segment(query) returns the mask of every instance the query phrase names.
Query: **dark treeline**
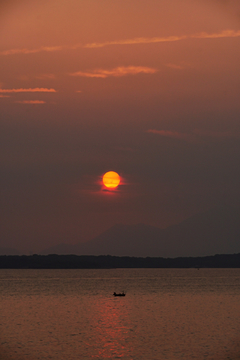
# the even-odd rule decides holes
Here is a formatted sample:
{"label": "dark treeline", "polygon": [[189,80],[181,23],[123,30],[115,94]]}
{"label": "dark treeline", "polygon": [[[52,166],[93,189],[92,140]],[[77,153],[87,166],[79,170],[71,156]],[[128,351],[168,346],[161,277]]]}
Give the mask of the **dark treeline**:
{"label": "dark treeline", "polygon": [[157,258],[149,257],[145,258],[129,257],[103,256],[88,256],[66,255],[57,255],[54,254],[50,255],[32,255],[28,256],[24,255],[20,256],[0,256],[0,268],[3,269],[99,269],[122,268],[240,268],[240,254],[205,256],[207,257],[190,257],[168,258]]}

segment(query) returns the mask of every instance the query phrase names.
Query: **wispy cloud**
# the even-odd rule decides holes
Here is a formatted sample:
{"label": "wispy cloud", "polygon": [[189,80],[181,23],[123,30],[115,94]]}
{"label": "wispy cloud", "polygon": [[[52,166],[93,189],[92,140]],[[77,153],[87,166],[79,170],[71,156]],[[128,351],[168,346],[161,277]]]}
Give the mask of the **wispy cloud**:
{"label": "wispy cloud", "polygon": [[159,37],[155,37],[147,38],[145,37],[129,39],[121,40],[110,41],[99,43],[90,43],[83,46],[86,48],[98,48],[113,45],[121,45],[142,44],[157,43],[170,42],[174,42],[183,40],[188,39],[212,39],[221,38],[236,37],[240,37],[240,30],[237,31],[233,30],[225,30],[219,33],[214,33],[208,34],[210,33],[202,32],[197,34],[177,36]]}
{"label": "wispy cloud", "polygon": [[7,98],[11,96],[8,95],[4,95],[0,94],[0,98]]}
{"label": "wispy cloud", "polygon": [[225,30],[219,33],[215,33],[209,34],[205,32],[202,32],[198,34],[191,35],[190,38],[203,39],[211,39],[222,38],[226,38],[239,37],[240,35],[240,30],[237,31],[233,30]]}
{"label": "wispy cloud", "polygon": [[146,131],[148,132],[146,133],[151,133],[159,135],[164,137],[168,137],[172,138],[179,139],[187,141],[193,141],[194,139],[194,135],[192,134],[176,132],[171,131],[161,130],[150,129]]}
{"label": "wispy cloud", "polygon": [[187,36],[183,35],[185,36],[178,36],[160,37],[156,37],[148,38],[144,37],[129,39],[116,40],[99,43],[90,43],[83,46],[86,48],[98,48],[113,45],[122,45],[141,44],[153,43],[166,42],[172,42],[182,40],[187,38]]}
{"label": "wispy cloud", "polygon": [[165,137],[173,138],[182,140],[184,141],[196,143],[203,139],[217,139],[222,140],[220,139],[236,138],[240,138],[240,132],[234,132],[228,131],[224,132],[199,130],[197,129],[190,133],[185,133],[170,131],[163,130],[149,129],[146,133],[151,133]]}
{"label": "wispy cloud", "polygon": [[93,78],[105,78],[111,76],[115,77],[119,77],[129,75],[134,75],[142,73],[148,74],[152,74],[158,71],[157,69],[147,67],[137,66],[130,66],[126,67],[122,66],[123,67],[119,67],[111,69],[96,69],[92,71],[88,72],[83,72],[81,71],[69,74],[72,76],[88,77]]}
{"label": "wispy cloud", "polygon": [[50,88],[51,89],[45,88],[29,88],[27,89],[21,88],[17,89],[0,89],[0,93],[30,93],[30,92],[34,93],[38,92],[55,93],[56,91],[57,90]]}
{"label": "wispy cloud", "polygon": [[129,39],[125,39],[115,40],[103,42],[96,42],[85,44],[79,44],[60,46],[43,46],[38,48],[32,49],[25,48],[19,49],[12,49],[1,51],[0,55],[5,56],[9,55],[24,54],[32,54],[42,52],[53,52],[60,51],[68,49],[73,50],[80,48],[101,48],[106,46],[119,45],[147,44],[155,43],[174,42],[180,41],[188,39],[206,39],[229,38],[240,37],[240,30],[236,30],[228,29],[229,30],[224,30],[218,33],[211,33],[203,32],[195,34],[175,36],[159,37],[140,37]]}
{"label": "wispy cloud", "polygon": [[25,104],[44,104],[47,102],[40,100],[24,100],[22,101],[15,101],[16,103]]}
{"label": "wispy cloud", "polygon": [[0,55],[7,55],[24,54],[30,54],[42,52],[52,52],[64,50],[62,49],[65,47],[61,46],[54,46],[50,47],[45,46],[41,47],[33,49],[21,48],[23,49],[13,49],[2,51],[1,50]]}

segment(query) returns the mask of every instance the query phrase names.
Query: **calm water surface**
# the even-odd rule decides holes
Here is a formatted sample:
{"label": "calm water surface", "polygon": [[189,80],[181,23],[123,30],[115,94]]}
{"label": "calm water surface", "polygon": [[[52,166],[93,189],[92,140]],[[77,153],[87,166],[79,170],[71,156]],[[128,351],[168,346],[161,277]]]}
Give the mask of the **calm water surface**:
{"label": "calm water surface", "polygon": [[[192,359],[233,360],[240,359],[240,269],[117,269],[115,270],[0,270],[0,359],[33,360],[40,359],[73,360],[80,359],[126,359],[163,360]],[[125,290],[127,297],[115,298],[111,294]]]}

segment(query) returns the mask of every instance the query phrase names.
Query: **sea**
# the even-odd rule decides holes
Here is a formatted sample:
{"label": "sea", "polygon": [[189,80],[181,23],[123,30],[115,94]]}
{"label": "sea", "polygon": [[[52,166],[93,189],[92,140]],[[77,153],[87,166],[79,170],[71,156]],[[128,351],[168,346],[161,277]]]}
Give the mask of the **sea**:
{"label": "sea", "polygon": [[[35,360],[39,359],[70,360],[116,359],[135,360],[175,360],[182,359],[233,360],[240,359],[240,269],[204,269],[153,269],[49,270],[0,270],[0,360]],[[113,292],[126,292],[126,297],[114,297]]]}

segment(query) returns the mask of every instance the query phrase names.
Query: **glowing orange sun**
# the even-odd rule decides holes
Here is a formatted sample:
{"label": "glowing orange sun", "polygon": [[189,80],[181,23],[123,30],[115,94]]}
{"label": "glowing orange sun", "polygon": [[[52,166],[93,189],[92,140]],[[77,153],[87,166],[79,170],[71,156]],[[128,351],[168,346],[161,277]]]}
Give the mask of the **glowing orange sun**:
{"label": "glowing orange sun", "polygon": [[102,180],[104,185],[108,188],[116,188],[120,183],[120,177],[117,172],[112,171],[106,172],[103,176]]}

